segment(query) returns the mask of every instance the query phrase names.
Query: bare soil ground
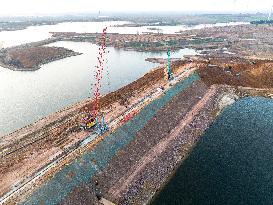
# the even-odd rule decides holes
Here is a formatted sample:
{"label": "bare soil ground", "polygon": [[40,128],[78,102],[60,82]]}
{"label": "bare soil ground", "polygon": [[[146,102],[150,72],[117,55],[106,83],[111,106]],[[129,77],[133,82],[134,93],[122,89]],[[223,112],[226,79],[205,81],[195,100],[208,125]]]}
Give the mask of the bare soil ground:
{"label": "bare soil ground", "polygon": [[225,84],[234,86],[238,86],[258,88],[273,88],[273,60],[250,60],[241,58],[229,57],[231,58],[215,57],[210,59],[205,63],[199,67],[198,72],[203,81],[209,85],[218,84]]}
{"label": "bare soil ground", "polygon": [[[182,31],[181,34],[184,35],[191,35],[195,36],[200,39],[209,37],[214,38],[220,38],[225,39],[225,43],[223,45],[215,43],[210,45],[214,45],[217,50],[213,50],[209,51],[209,55],[212,57],[219,54],[223,55],[224,50],[235,54],[230,55],[250,58],[257,59],[257,58],[264,59],[273,59],[273,29],[272,25],[240,25],[238,26],[215,27],[196,30]],[[193,48],[202,49],[206,48],[203,46],[209,46],[209,44],[197,44],[192,46]]]}
{"label": "bare soil ground", "polygon": [[55,47],[35,46],[18,46],[20,47],[5,49],[7,50],[2,51],[0,60],[2,65],[11,69],[23,71],[28,70],[37,70],[41,64],[43,64],[70,56],[79,55],[79,53],[77,53],[71,50],[64,48]]}

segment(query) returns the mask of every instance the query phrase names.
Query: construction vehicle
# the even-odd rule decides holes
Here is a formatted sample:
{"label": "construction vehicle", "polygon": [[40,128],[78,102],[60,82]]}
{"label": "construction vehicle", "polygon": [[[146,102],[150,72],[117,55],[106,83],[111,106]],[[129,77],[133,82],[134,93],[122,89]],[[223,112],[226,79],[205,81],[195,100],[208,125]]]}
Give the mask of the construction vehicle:
{"label": "construction vehicle", "polygon": [[88,130],[93,129],[96,125],[97,124],[96,119],[91,113],[87,112],[84,112],[80,113],[80,120],[79,118],[80,124],[80,128],[83,130]]}

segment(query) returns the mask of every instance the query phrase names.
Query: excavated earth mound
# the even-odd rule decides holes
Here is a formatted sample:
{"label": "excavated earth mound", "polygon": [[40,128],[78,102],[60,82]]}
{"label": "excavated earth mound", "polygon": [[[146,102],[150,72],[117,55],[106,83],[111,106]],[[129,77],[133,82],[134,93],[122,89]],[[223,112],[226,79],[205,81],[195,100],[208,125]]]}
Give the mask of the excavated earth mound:
{"label": "excavated earth mound", "polygon": [[225,84],[234,86],[238,86],[258,88],[273,88],[273,60],[250,60],[241,58],[237,58],[231,57],[233,58],[212,58],[208,61],[200,66],[198,72],[201,78],[205,83],[209,85],[218,84]]}

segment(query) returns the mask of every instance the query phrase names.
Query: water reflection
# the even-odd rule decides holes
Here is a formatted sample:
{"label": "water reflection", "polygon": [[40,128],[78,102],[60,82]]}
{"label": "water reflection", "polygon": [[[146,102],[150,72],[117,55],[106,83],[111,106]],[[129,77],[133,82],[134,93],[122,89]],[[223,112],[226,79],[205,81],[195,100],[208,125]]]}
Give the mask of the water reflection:
{"label": "water reflection", "polygon": [[[96,62],[96,58],[98,50],[98,46],[84,42],[57,42],[50,45],[65,47],[83,53],[83,55],[76,56],[56,61],[42,66],[41,69],[34,72],[15,72],[1,67],[0,72],[0,136],[29,124],[51,113],[59,110],[67,106],[92,96],[93,92],[91,89],[94,82],[94,73]],[[106,74],[105,75],[102,88],[102,93],[104,93],[115,90],[135,80],[143,75],[157,65],[144,60],[149,57],[167,57],[165,52],[159,53],[126,51],[109,48],[108,60],[109,81]],[[195,54],[195,51],[191,49],[183,49],[171,55],[174,57],[181,57],[185,54]],[[108,87],[108,81],[111,83]]]}

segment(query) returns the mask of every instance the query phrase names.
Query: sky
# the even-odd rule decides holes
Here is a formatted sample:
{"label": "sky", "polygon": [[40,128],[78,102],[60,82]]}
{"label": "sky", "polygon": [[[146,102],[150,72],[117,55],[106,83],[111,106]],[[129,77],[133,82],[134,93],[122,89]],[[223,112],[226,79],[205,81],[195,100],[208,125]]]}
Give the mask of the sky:
{"label": "sky", "polygon": [[93,12],[104,11],[168,11],[173,11],[194,12],[196,11],[207,12],[269,12],[273,4],[273,0],[96,0],[98,1],[90,0],[0,0],[1,4],[0,9],[0,16],[7,15],[26,15],[49,14],[79,13]]}

